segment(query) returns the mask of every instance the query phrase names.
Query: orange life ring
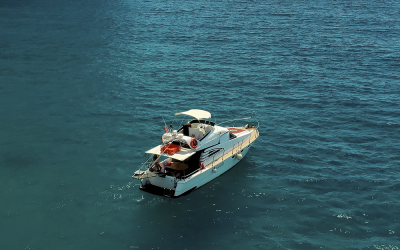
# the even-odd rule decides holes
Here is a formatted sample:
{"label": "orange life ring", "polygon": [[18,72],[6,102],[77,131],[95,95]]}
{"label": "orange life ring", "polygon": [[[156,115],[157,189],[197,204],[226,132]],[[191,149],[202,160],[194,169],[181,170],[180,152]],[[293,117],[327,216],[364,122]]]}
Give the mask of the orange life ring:
{"label": "orange life ring", "polygon": [[190,147],[193,149],[197,148],[198,144],[198,142],[196,138],[192,138],[190,142]]}

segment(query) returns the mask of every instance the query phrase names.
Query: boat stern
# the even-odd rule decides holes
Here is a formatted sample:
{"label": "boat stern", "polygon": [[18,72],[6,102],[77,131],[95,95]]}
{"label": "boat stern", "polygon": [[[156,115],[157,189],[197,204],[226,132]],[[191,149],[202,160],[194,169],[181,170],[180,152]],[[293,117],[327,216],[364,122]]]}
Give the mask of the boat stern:
{"label": "boat stern", "polygon": [[146,171],[142,171],[141,173],[136,173],[132,176],[135,180],[136,179],[140,180],[141,184],[140,189],[147,192],[163,196],[172,197],[174,196],[177,181],[175,177],[160,173],[154,173]]}

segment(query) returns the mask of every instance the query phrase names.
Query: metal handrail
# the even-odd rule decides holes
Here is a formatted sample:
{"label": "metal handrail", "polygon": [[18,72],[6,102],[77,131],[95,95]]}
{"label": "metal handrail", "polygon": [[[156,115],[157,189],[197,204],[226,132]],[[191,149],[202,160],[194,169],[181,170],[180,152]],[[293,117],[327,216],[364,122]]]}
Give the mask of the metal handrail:
{"label": "metal handrail", "polygon": [[[243,146],[242,146],[245,140],[248,140],[246,139],[243,140],[237,143],[237,147],[236,144],[236,142],[233,146],[232,149],[228,150],[222,157],[229,154],[230,152],[231,154],[232,155],[233,155],[238,152],[242,149],[243,149]],[[248,137],[249,142],[249,146],[254,140],[251,140],[252,137],[250,133],[249,139]],[[258,130],[256,130],[257,132],[258,134]]]}
{"label": "metal handrail", "polygon": [[[222,155],[216,160],[220,160],[218,159],[222,158],[222,166],[224,163],[223,157],[225,154],[225,149],[221,150],[223,151]],[[214,160],[214,162],[215,162],[215,161]],[[214,167],[215,167],[215,166],[214,165]]]}
{"label": "metal handrail", "polygon": [[[234,144],[231,149],[227,151],[228,150],[223,149],[212,156],[213,158],[213,160],[211,164],[211,168],[215,166],[215,161],[220,159],[221,158],[223,159],[222,162],[223,164],[224,162],[224,157],[230,153],[233,157],[234,153],[236,153],[240,151],[245,140],[247,140],[247,139],[244,139]],[[149,157],[141,166],[139,169],[140,171],[144,166],[148,166],[151,165],[152,161],[150,161],[151,157]],[[186,179],[191,176],[200,171],[200,169],[197,169],[189,174],[181,177],[180,179]],[[248,139],[249,140],[249,145],[255,140],[251,140],[252,138],[252,134],[251,132]],[[216,159],[214,158],[221,153],[223,154]],[[259,134],[258,130],[257,129],[252,132],[254,132]],[[160,159],[161,155],[156,159],[156,161]],[[161,153],[163,153],[166,151],[164,150],[165,151]]]}
{"label": "metal handrail", "polygon": [[[145,166],[145,170],[146,169],[151,166],[151,165],[153,162],[154,161],[149,162],[150,158],[151,159],[151,155],[144,163],[143,162],[139,168],[139,170],[142,170],[143,166]],[[165,154],[164,153],[169,147],[170,146],[166,147],[164,151],[162,151],[160,155],[158,157],[154,162],[158,162],[160,160],[161,156],[161,154]]]}
{"label": "metal handrail", "polygon": [[196,173],[200,171],[200,169],[196,169],[196,170],[187,175],[181,177],[180,179],[185,179]]}
{"label": "metal handrail", "polygon": [[225,154],[225,149],[222,149],[222,150],[213,155],[213,157],[212,166],[210,167],[214,167],[215,161],[215,156],[217,155],[222,151],[223,152],[222,155],[217,158],[217,160],[224,156]]}
{"label": "metal handrail", "polygon": [[139,170],[142,170],[143,167],[146,166],[145,168],[147,168],[148,165],[151,165],[151,163],[149,163],[150,158],[151,160],[151,155],[144,163],[143,162],[139,168]]}
{"label": "metal handrail", "polygon": [[[236,153],[240,151],[242,148],[242,146],[246,139],[244,139],[239,142],[235,143],[231,150],[227,151],[224,149],[223,149],[214,155],[212,156],[213,160],[210,168],[213,168],[215,165],[216,159],[214,158],[222,152],[222,155],[217,158],[217,160],[221,158],[222,158],[230,153],[233,155],[236,148]],[[197,169],[189,174],[181,177],[180,179],[186,179],[191,176],[200,171],[200,169]],[[252,137],[251,134],[248,139],[249,141],[249,145],[255,140],[251,141]],[[224,160],[222,162],[224,165]],[[238,144],[237,145],[237,146],[234,145]],[[240,143],[240,147],[239,145]],[[218,164],[220,164],[219,162]]]}
{"label": "metal handrail", "polygon": [[245,117],[247,118],[242,118],[230,120],[217,124],[215,125],[218,125],[229,122],[233,121],[242,120],[250,119],[253,117]]}

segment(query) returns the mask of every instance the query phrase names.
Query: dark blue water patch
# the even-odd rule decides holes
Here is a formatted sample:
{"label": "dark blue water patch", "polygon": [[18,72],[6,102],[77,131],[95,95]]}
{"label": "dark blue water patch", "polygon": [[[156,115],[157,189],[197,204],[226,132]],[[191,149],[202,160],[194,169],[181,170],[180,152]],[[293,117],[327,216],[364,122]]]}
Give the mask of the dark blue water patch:
{"label": "dark blue water patch", "polygon": [[40,158],[32,154],[29,155],[24,152],[20,152],[16,151],[17,152],[8,151],[10,152],[5,152],[2,156],[2,164],[3,166],[14,170],[18,169],[22,169],[31,167],[40,162]]}

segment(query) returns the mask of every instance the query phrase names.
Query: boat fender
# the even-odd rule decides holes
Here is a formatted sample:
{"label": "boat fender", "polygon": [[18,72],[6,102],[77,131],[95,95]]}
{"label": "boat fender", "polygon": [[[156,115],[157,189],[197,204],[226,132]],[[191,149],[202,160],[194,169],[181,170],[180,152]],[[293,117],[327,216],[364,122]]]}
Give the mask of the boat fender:
{"label": "boat fender", "polygon": [[214,167],[212,170],[213,173],[216,173],[217,172],[217,168]]}
{"label": "boat fender", "polygon": [[241,153],[237,153],[236,156],[237,159],[240,160],[243,158],[243,157]]}
{"label": "boat fender", "polygon": [[197,148],[198,144],[198,142],[196,138],[192,138],[190,142],[190,148],[194,149]]}
{"label": "boat fender", "polygon": [[205,166],[203,162],[201,162],[201,169],[205,169]]}

